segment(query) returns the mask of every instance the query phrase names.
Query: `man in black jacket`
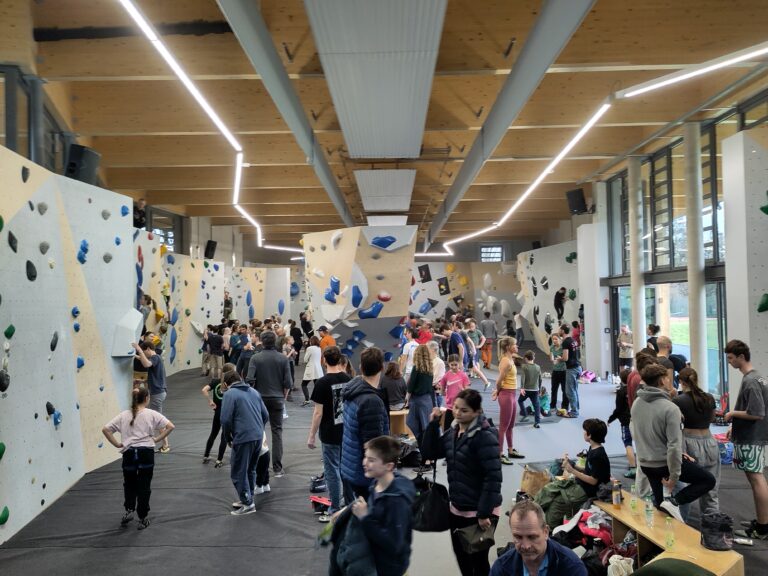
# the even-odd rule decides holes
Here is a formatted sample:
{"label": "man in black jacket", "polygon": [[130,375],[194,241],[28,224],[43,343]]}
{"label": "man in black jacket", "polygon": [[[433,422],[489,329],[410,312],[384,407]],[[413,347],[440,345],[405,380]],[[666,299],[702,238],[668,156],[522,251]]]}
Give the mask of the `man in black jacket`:
{"label": "man in black jacket", "polygon": [[284,402],[293,384],[291,376],[290,360],[280,352],[275,349],[276,339],[275,332],[266,331],[261,334],[262,351],[252,356],[249,363],[246,381],[260,393],[268,411],[272,437],[271,450],[274,476],[279,478],[284,475],[282,460],[283,449],[282,440],[282,427]]}

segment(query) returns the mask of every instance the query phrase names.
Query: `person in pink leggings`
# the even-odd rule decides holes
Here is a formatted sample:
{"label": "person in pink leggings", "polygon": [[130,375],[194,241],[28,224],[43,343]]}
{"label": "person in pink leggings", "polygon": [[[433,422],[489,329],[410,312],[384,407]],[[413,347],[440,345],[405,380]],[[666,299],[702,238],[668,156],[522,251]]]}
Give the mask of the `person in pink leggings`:
{"label": "person in pink leggings", "polygon": [[[499,342],[499,375],[496,381],[496,387],[492,393],[491,400],[498,400],[500,406],[499,445],[501,464],[513,464],[512,459],[525,458],[513,446],[513,431],[516,419],[517,405],[517,369],[516,362],[520,361],[516,339],[511,337],[504,337]],[[507,443],[507,455],[504,454],[504,442],[505,438]]]}

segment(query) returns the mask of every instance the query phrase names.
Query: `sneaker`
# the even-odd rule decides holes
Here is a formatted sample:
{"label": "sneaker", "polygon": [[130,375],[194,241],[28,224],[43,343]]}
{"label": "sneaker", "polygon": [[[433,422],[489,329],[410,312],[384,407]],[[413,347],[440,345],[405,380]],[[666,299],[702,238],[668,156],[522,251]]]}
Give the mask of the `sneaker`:
{"label": "sneaker", "polygon": [[[760,540],[768,541],[768,532],[762,533],[757,530],[757,528],[750,528],[743,531],[744,535],[749,538]],[[742,534],[736,534],[742,531],[734,531],[734,534],[739,536]]]}
{"label": "sneaker", "polygon": [[223,461],[219,460],[216,460],[214,466],[214,468],[221,468],[223,465]]}
{"label": "sneaker", "polygon": [[149,518],[145,518],[143,519],[139,519],[139,522],[137,528],[139,530],[143,530],[147,528],[150,524],[150,522]]}
{"label": "sneaker", "polygon": [[232,507],[235,508],[240,508],[246,505],[239,500],[237,501],[232,502]]}
{"label": "sneaker", "polygon": [[500,458],[501,463],[505,465],[511,465],[514,463],[513,462],[509,457],[505,455],[501,455]]}
{"label": "sneaker", "polygon": [[318,522],[323,523],[329,523],[331,519],[330,515],[326,513],[323,513],[318,516]]}
{"label": "sneaker", "polygon": [[746,521],[742,521],[740,522],[741,526],[745,527],[746,528],[752,528],[752,529],[756,528],[757,524],[757,520],[753,518],[753,520]]}
{"label": "sneaker", "polygon": [[624,478],[632,479],[636,478],[636,468],[629,468],[624,474]]}
{"label": "sneaker", "polygon": [[271,492],[271,489],[269,484],[267,484],[261,487],[262,491],[261,493],[267,493]]}
{"label": "sneaker", "polygon": [[527,422],[529,419],[528,415],[524,415],[520,420],[520,422]]}
{"label": "sneaker", "polygon": [[255,506],[254,502],[249,505],[242,505],[241,507],[231,511],[230,514],[234,516],[245,515],[251,514],[256,512]]}
{"label": "sneaker", "polygon": [[289,417],[288,413],[284,411],[283,414],[283,419],[288,419]]}
{"label": "sneaker", "polygon": [[517,459],[521,459],[526,457],[520,453],[515,449],[512,449],[512,450],[508,452],[508,457],[510,458]]}
{"label": "sneaker", "polygon": [[204,456],[202,460],[202,463],[205,464],[209,463],[211,458],[209,457],[211,456]]}
{"label": "sneaker", "polygon": [[273,476],[276,478],[280,478],[284,477],[285,473],[283,470],[278,471],[274,472]]}
{"label": "sneaker", "polygon": [[161,453],[166,454],[170,452],[170,447],[168,446],[162,446],[158,451]]}
{"label": "sneaker", "polygon": [[487,391],[490,386],[490,382],[486,382],[484,385],[484,391]]}
{"label": "sneaker", "polygon": [[120,524],[121,528],[126,526],[133,520],[134,516],[134,512],[133,510],[129,510],[127,511],[126,511],[121,520]]}
{"label": "sneaker", "polygon": [[539,423],[535,423],[533,426],[533,428],[539,429],[540,428],[540,424]]}
{"label": "sneaker", "polygon": [[301,406],[303,407],[307,406],[311,404],[311,401],[307,400],[306,400],[302,402]]}
{"label": "sneaker", "polygon": [[660,509],[665,511],[668,514],[679,521],[684,523],[684,520],[679,510],[679,506],[674,503],[670,500],[665,500],[660,504]]}

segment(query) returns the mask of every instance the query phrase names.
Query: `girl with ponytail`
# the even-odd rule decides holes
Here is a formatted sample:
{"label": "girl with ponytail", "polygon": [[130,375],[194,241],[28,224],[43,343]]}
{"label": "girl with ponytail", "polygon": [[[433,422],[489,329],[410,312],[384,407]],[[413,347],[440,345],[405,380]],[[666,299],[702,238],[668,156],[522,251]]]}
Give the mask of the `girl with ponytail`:
{"label": "girl with ponytail", "polygon": [[[119,414],[102,428],[102,432],[108,441],[122,452],[122,466],[124,481],[124,504],[125,512],[120,522],[121,527],[126,527],[132,520],[136,511],[139,520],[138,529],[141,530],[149,526],[150,522],[148,517],[152,478],[154,469],[154,455],[155,445],[163,440],[174,429],[174,425],[162,414],[148,408],[150,398],[148,389],[141,385],[132,389],[131,407]],[[153,436],[155,430],[160,430],[160,434]],[[120,435],[119,442],[115,437],[115,433]]]}
{"label": "girl with ponytail", "polygon": [[[207,464],[210,460],[210,454],[213,444],[221,429],[221,423],[220,418],[222,401],[224,394],[228,388],[228,384],[234,374],[239,379],[237,374],[235,365],[231,363],[227,363],[223,367],[222,379],[214,378],[210,384],[206,384],[202,389],[202,393],[205,397],[209,406],[214,411],[211,431],[207,440],[202,463]],[[226,449],[227,443],[222,433],[214,468],[221,468],[223,465],[223,459]],[[209,397],[209,392],[213,392],[213,398]]]}

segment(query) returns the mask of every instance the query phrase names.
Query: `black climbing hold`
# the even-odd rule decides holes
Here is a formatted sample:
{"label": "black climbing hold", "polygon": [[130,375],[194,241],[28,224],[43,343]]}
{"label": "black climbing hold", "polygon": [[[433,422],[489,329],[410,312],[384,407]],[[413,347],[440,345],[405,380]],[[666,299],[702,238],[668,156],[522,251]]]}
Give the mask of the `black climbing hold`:
{"label": "black climbing hold", "polygon": [[25,184],[28,180],[30,175],[30,171],[28,167],[24,166],[22,169],[21,174],[22,180]]}
{"label": "black climbing hold", "polygon": [[49,416],[54,414],[55,410],[55,408],[51,402],[47,402],[46,405],[46,409],[47,413]]}
{"label": "black climbing hold", "polygon": [[45,503],[45,501],[43,498],[41,501],[41,505],[42,507]]}
{"label": "black climbing hold", "polygon": [[38,413],[35,413],[34,416],[35,419],[38,419],[39,416]]}
{"label": "black climbing hold", "polygon": [[14,234],[10,231],[9,230],[8,237],[8,242],[11,249],[14,253],[17,253],[18,245],[18,241]]}
{"label": "black climbing hold", "polygon": [[26,271],[27,277],[29,281],[35,281],[37,277],[37,273],[36,269],[34,265],[29,259],[26,263]]}
{"label": "black climbing hold", "polygon": [[9,388],[10,384],[10,374],[3,368],[0,372],[0,392],[5,392]]}
{"label": "black climbing hold", "polygon": [[44,241],[40,243],[39,248],[41,254],[45,255],[49,249],[50,247],[49,243]]}
{"label": "black climbing hold", "polygon": [[31,211],[34,211],[34,205],[32,201],[30,201],[32,200],[28,201],[28,205]]}
{"label": "black climbing hold", "polygon": [[42,485],[42,489],[46,489],[46,483],[43,483]]}
{"label": "black climbing hold", "polygon": [[39,202],[37,206],[38,211],[41,216],[45,214],[47,211],[48,207],[47,203],[43,202]]}
{"label": "black climbing hold", "polygon": [[50,349],[51,351],[55,351],[58,341],[58,332],[54,332],[50,344]]}

